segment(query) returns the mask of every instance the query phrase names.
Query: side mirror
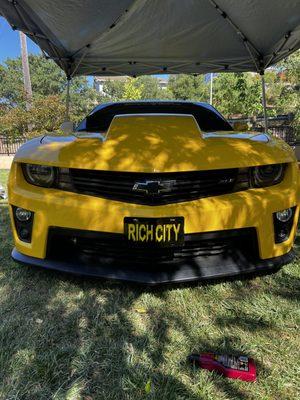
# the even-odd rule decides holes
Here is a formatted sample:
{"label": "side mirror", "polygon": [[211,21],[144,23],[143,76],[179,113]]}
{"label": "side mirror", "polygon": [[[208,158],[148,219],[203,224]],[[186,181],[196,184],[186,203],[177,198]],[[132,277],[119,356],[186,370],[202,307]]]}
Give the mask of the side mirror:
{"label": "side mirror", "polygon": [[65,134],[69,134],[74,132],[75,126],[73,122],[69,121],[66,121],[61,124],[60,128]]}
{"label": "side mirror", "polygon": [[234,131],[243,132],[243,131],[247,131],[249,130],[248,125],[246,122],[241,122],[237,121],[232,123]]}

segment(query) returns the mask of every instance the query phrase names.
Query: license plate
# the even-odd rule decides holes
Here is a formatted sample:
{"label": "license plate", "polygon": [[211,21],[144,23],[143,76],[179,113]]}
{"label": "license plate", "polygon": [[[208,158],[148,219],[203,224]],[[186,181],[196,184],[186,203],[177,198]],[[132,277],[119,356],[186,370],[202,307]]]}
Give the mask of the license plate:
{"label": "license plate", "polygon": [[124,233],[127,240],[134,245],[143,246],[168,247],[174,247],[183,245],[184,239],[184,217],[152,218],[142,218],[126,217],[124,220]]}

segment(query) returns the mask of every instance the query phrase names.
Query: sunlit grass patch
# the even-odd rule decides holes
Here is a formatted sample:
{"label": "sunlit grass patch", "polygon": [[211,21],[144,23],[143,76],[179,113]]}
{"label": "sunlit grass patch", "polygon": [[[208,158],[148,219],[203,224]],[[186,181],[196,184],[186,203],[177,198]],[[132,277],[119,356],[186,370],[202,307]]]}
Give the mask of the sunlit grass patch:
{"label": "sunlit grass patch", "polygon": [[4,186],[6,186],[8,176],[9,172],[8,170],[1,170],[0,168],[0,184]]}

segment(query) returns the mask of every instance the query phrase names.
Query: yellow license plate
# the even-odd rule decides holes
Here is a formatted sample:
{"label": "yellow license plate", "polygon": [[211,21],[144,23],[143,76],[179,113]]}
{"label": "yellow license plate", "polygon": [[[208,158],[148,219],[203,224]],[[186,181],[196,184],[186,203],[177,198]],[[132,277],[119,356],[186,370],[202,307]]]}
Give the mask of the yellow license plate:
{"label": "yellow license plate", "polygon": [[124,234],[126,239],[133,244],[146,246],[173,247],[182,245],[184,241],[184,217],[145,218],[125,217],[124,220]]}

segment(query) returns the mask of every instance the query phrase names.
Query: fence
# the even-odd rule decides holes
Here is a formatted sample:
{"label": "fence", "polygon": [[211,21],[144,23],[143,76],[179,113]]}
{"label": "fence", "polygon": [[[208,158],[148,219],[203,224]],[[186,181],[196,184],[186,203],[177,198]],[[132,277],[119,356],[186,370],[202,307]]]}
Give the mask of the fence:
{"label": "fence", "polygon": [[[286,125],[276,127],[272,126],[268,128],[268,132],[275,136],[280,138],[286,141],[287,143],[291,145],[295,143],[296,141],[296,131],[292,126]],[[263,132],[265,129],[261,127],[256,127],[252,129],[259,132]]]}
{"label": "fence", "polygon": [[[289,144],[294,144],[297,140],[297,136],[299,129],[291,125],[294,119],[294,114],[290,113],[291,114],[280,115],[273,117],[268,117],[268,132],[271,134],[284,140]],[[264,117],[253,117],[249,118],[245,118],[233,118],[229,120],[231,123],[236,122],[240,122],[247,123],[251,128],[251,130],[259,132],[265,132],[264,121]]]}
{"label": "fence", "polygon": [[0,135],[0,155],[14,155],[17,151],[20,146],[26,142],[26,138],[12,138],[5,136]]}

